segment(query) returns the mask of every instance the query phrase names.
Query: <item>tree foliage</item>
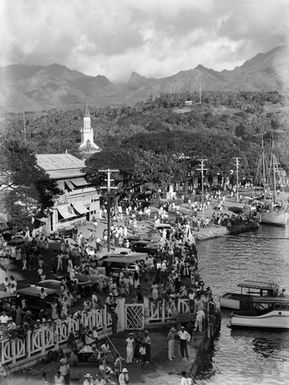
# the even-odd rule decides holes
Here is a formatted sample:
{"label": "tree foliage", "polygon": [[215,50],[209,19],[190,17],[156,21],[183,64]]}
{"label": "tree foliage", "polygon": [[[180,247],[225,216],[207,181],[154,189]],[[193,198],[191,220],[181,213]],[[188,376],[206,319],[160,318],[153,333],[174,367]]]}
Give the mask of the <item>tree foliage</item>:
{"label": "tree foliage", "polygon": [[5,141],[1,147],[4,160],[6,161],[2,165],[2,175],[6,176],[6,181],[5,186],[7,190],[5,201],[7,211],[9,215],[11,222],[16,224],[22,228],[31,223],[31,218],[37,216],[45,214],[46,210],[53,206],[54,202],[54,197],[60,193],[55,181],[51,180],[45,172],[37,166],[37,161],[33,151],[16,141]]}

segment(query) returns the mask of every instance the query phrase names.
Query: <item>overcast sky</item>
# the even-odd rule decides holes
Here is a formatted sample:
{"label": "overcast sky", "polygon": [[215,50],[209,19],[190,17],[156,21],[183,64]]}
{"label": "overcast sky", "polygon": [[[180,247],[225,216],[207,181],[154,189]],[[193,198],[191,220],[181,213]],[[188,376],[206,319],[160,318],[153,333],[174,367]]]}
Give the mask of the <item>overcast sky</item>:
{"label": "overcast sky", "polygon": [[173,74],[181,70],[193,68],[200,64],[217,70],[231,69],[260,52],[265,52],[277,46],[287,44],[289,25],[289,0],[0,0],[1,66],[15,63],[47,65],[56,62],[91,75],[103,74],[111,80],[126,80],[133,70],[145,76],[161,77]]}

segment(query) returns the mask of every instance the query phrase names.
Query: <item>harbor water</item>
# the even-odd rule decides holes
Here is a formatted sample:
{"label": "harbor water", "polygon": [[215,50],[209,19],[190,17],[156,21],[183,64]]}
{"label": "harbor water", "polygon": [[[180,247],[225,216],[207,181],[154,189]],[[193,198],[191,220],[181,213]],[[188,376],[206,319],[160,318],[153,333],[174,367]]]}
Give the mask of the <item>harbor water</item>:
{"label": "harbor water", "polygon": [[[225,237],[206,241],[198,244],[199,265],[202,278],[212,286],[217,302],[220,295],[231,291],[239,292],[238,283],[245,280],[268,281],[277,283],[289,293],[289,233],[288,229],[266,226],[261,226],[257,232]],[[202,372],[197,379],[197,384],[208,385],[245,385],[249,384],[284,385],[289,383],[289,332],[272,332],[251,330],[233,331],[227,327],[230,311],[222,311],[222,325],[220,334]]]}

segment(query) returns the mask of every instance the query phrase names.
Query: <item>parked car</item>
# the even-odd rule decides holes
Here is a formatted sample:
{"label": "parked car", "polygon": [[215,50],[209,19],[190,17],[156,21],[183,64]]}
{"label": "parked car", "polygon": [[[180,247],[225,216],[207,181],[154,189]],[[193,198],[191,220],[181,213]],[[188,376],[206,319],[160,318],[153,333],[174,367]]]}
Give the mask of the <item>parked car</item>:
{"label": "parked car", "polygon": [[38,286],[46,288],[51,289],[58,291],[61,284],[61,281],[57,280],[49,279],[45,280],[44,280],[37,283],[37,287]]}
{"label": "parked car", "polygon": [[18,235],[14,237],[9,241],[7,243],[8,246],[19,247],[25,245],[26,241],[26,240],[23,235]]}
{"label": "parked car", "polygon": [[57,240],[63,237],[66,238],[73,238],[74,232],[75,232],[74,228],[69,228],[65,229],[60,229],[53,233],[49,236],[50,239]]}
{"label": "parked car", "polygon": [[17,296],[19,296],[25,299],[27,306],[28,309],[32,311],[33,317],[37,319],[38,317],[39,311],[42,309],[50,311],[51,307],[50,304],[57,300],[57,297],[58,291],[54,289],[46,288],[45,289],[47,296],[44,305],[40,297],[40,291],[42,287],[37,285],[31,285],[31,286],[17,290]]}
{"label": "parked car", "polygon": [[151,255],[156,254],[156,253],[158,249],[158,244],[154,242],[146,240],[139,240],[141,241],[137,241],[132,244],[130,249],[135,252],[147,253]]}

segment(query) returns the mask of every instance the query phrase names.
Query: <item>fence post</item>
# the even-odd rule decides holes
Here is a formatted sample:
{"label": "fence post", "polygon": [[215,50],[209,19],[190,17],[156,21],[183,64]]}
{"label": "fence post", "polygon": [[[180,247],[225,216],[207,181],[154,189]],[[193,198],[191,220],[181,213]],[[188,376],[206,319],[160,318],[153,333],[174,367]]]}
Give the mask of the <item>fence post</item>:
{"label": "fence post", "polygon": [[148,297],[144,297],[144,324],[147,325],[149,324],[150,316],[150,304],[149,299]]}
{"label": "fence post", "polygon": [[41,327],[41,337],[42,349],[42,353],[44,354],[46,350],[45,332],[45,327],[43,324]]}
{"label": "fence post", "polygon": [[30,358],[31,356],[31,330],[28,330],[26,333],[25,339],[26,337],[26,350],[27,358]]}
{"label": "fence post", "polygon": [[161,309],[162,313],[162,322],[165,322],[166,318],[166,312],[165,299],[163,299],[162,302],[162,311]]}
{"label": "fence post", "polygon": [[11,345],[12,361],[13,364],[17,363],[16,362],[16,348],[15,343],[16,339],[13,339],[10,341]]}
{"label": "fence post", "polygon": [[118,321],[119,331],[124,331],[125,329],[125,298],[121,297],[118,297],[117,300],[117,305],[116,309],[118,314]]}

